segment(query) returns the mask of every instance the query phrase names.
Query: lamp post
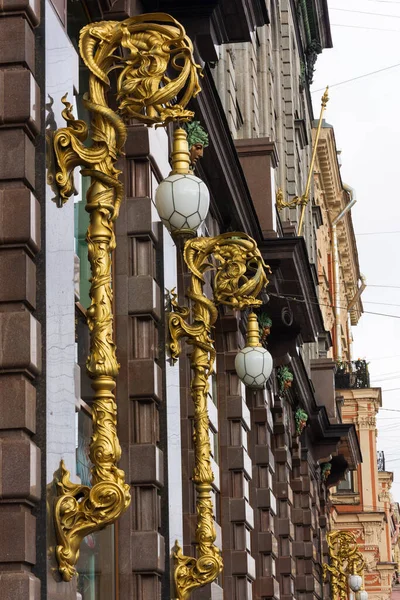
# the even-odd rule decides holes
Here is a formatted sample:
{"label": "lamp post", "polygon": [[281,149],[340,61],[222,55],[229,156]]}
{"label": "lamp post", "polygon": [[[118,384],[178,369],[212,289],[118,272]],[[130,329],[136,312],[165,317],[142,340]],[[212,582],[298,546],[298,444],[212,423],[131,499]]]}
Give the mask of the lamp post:
{"label": "lamp post", "polygon": [[[156,206],[164,224],[174,237],[188,237],[183,249],[183,258],[191,274],[190,285],[186,295],[191,302],[191,309],[179,305],[174,293],[172,301],[172,311],[169,316],[170,350],[172,360],[177,360],[181,351],[180,340],[185,337],[193,349],[190,358],[193,375],[191,382],[191,394],[194,404],[194,429],[193,434],[195,463],[193,477],[197,492],[196,501],[197,524],[196,528],[197,558],[183,555],[182,548],[176,542],[174,579],[178,600],[188,600],[192,591],[215,580],[223,568],[221,552],[215,544],[216,536],[211,492],[214,478],[211,466],[211,453],[209,433],[208,401],[209,377],[212,373],[216,355],[212,337],[213,328],[218,316],[218,304],[239,310],[262,305],[257,297],[267,283],[264,261],[255,241],[243,232],[226,233],[215,237],[195,237],[197,229],[206,218],[209,202],[207,189],[202,181],[191,174],[189,153],[184,130],[177,128],[174,133],[171,174],[161,183],[156,192]],[[251,313],[248,320],[248,346],[238,356],[238,375],[248,384],[263,387],[272,370],[272,358],[259,342],[259,328],[256,315]],[[205,271],[214,269],[213,298],[208,298],[203,291]]]}
{"label": "lamp post", "polygon": [[[114,225],[123,196],[123,187],[115,163],[122,154],[127,135],[125,119],[136,119],[148,125],[190,120],[194,113],[186,109],[186,105],[200,90],[198,79],[199,66],[194,63],[192,44],[181,24],[168,14],[155,13],[134,17],[121,22],[107,21],[89,24],[81,30],[79,45],[80,55],[89,72],[89,92],[84,98],[84,105],[91,115],[91,145],[86,145],[89,135],[88,123],[74,118],[71,104],[63,97],[65,127],[58,129],[48,141],[54,153],[55,173],[48,173],[48,181],[53,180],[58,187],[60,207],[74,192],[73,168],[81,167],[81,173],[92,180],[86,196],[86,209],[91,217],[87,233],[88,257],[91,267],[91,304],[87,311],[87,320],[90,336],[90,350],[86,366],[87,372],[92,381],[93,396],[92,409],[93,431],[90,448],[92,487],[71,482],[69,472],[62,461],[60,467],[60,478],[56,481],[57,495],[54,506],[54,521],[57,539],[55,552],[62,578],[67,582],[74,576],[81,543],[84,537],[116,521],[130,503],[129,485],[125,481],[125,474],[117,465],[122,453],[117,434],[117,409],[114,393],[119,368],[114,340],[114,321],[112,311],[112,253],[116,246]],[[109,73],[117,71],[117,113],[108,106],[107,93],[110,88]]]}
{"label": "lamp post", "polygon": [[[203,237],[189,239],[184,246],[184,260],[191,273],[190,286],[186,294],[192,304],[192,310],[181,306],[173,299],[173,311],[169,316],[170,348],[172,359],[178,359],[181,350],[180,341],[184,337],[193,348],[190,359],[193,375],[191,383],[191,393],[194,404],[194,429],[193,433],[195,460],[193,478],[197,493],[196,507],[197,515],[196,540],[198,549],[198,559],[184,555],[179,545],[175,554],[176,561],[175,580],[178,600],[185,600],[189,598],[191,591],[216,579],[223,566],[221,554],[215,543],[216,536],[211,495],[212,484],[214,477],[212,472],[207,402],[208,380],[213,371],[216,354],[212,339],[212,330],[218,315],[218,304],[241,310],[262,304],[257,297],[267,282],[264,262],[254,240],[244,233],[236,232],[209,238]],[[216,261],[213,300],[203,294],[204,274],[210,267],[211,256]]]}
{"label": "lamp post", "polygon": [[348,592],[356,592],[356,600],[368,600],[368,593],[363,589],[363,575],[365,567],[365,561],[360,551],[355,537],[352,532],[339,530],[327,533],[327,541],[329,550],[330,564],[323,563],[323,573],[325,581],[329,572],[330,578],[332,594],[332,600],[347,600],[349,595]]}

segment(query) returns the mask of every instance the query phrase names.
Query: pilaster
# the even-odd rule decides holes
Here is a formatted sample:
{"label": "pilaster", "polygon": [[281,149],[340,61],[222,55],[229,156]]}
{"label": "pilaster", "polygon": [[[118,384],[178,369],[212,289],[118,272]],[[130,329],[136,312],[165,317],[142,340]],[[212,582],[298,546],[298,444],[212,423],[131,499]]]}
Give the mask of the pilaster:
{"label": "pilaster", "polygon": [[165,487],[164,456],[166,441],[161,432],[166,429],[164,374],[162,370],[164,341],[158,336],[164,322],[161,229],[152,200],[153,189],[157,180],[157,171],[150,158],[149,130],[143,126],[129,127],[124,173],[126,172],[126,198],[121,206],[121,213],[116,225],[117,245],[115,264],[116,334],[118,356],[121,366],[117,389],[117,400],[119,411],[119,435],[122,448],[121,466],[125,471],[131,487],[132,500],[130,508],[120,519],[118,541],[119,547],[120,595],[138,600],[156,600],[161,598],[165,564],[165,536],[168,532],[161,517],[162,507],[168,505]]}

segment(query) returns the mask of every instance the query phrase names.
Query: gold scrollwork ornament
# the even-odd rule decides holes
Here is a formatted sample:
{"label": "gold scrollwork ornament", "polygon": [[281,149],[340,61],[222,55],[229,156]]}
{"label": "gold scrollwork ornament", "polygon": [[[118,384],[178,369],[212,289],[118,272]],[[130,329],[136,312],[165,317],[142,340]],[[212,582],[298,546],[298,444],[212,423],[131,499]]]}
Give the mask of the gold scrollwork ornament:
{"label": "gold scrollwork ornament", "polygon": [[[174,576],[178,600],[187,600],[193,590],[214,581],[222,570],[223,564],[220,551],[215,544],[216,535],[211,494],[214,477],[211,466],[211,456],[207,402],[209,385],[208,380],[213,371],[216,354],[212,338],[212,331],[218,315],[217,305],[222,304],[238,310],[260,305],[262,300],[256,299],[267,283],[264,262],[255,241],[244,233],[227,233],[211,238],[195,238],[187,241],[184,248],[184,260],[191,273],[191,283],[186,295],[191,302],[192,321],[188,322],[190,312],[188,308],[179,306],[175,297],[172,301],[173,312],[169,315],[170,349],[172,359],[176,360],[181,352],[180,340],[184,337],[193,348],[190,360],[194,375],[191,382],[191,393],[194,404],[194,429],[193,434],[195,457],[193,480],[196,487],[197,497],[196,501],[197,523],[196,531],[197,557],[184,556],[181,547],[177,544],[175,553],[176,565]],[[215,269],[214,286],[214,302],[203,294],[204,273],[211,268]],[[213,256],[217,266],[209,261]]]}
{"label": "gold scrollwork ornament", "polygon": [[[57,537],[56,555],[62,577],[67,582],[73,577],[81,543],[85,536],[115,522],[130,504],[130,493],[124,472],[116,466],[122,454],[117,435],[117,409],[114,393],[119,367],[116,357],[113,329],[111,268],[113,251],[116,245],[114,225],[123,195],[123,189],[115,163],[122,153],[127,134],[124,119],[134,118],[148,125],[165,124],[172,121],[183,121],[193,118],[193,113],[185,108],[191,98],[200,91],[198,80],[199,66],[194,63],[191,42],[182,26],[170,15],[154,13],[131,18],[122,22],[106,21],[87,25],[81,31],[79,45],[80,54],[89,72],[89,91],[84,98],[84,106],[91,114],[91,146],[86,145],[90,130],[85,122],[74,118],[71,104],[63,97],[65,126],[53,133],[55,172],[54,181],[58,189],[60,206],[74,193],[73,169],[80,166],[82,175],[92,178],[86,199],[86,209],[91,217],[87,233],[88,256],[91,267],[91,304],[87,311],[87,321],[90,333],[90,353],[86,364],[94,392],[92,408],[93,433],[90,445],[90,459],[92,463],[92,487],[71,482],[69,473],[61,462],[61,476],[57,483],[58,496],[55,501],[54,518]],[[114,70],[120,71],[117,80],[117,113],[107,105],[107,93],[110,88],[109,73]]]}
{"label": "gold scrollwork ornament", "polygon": [[365,568],[365,561],[359,549],[355,536],[351,531],[336,530],[327,533],[327,541],[329,552],[330,564],[323,563],[323,574],[325,581],[329,572],[330,576],[331,586],[333,600],[347,600],[348,596],[348,576],[354,574],[362,576]]}

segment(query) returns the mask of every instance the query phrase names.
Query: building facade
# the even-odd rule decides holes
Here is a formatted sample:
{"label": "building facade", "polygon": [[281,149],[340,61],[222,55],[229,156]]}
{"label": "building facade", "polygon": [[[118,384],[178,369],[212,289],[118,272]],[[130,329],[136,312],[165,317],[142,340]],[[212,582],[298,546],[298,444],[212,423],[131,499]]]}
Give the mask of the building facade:
{"label": "building facade", "polygon": [[[182,245],[163,228],[155,206],[156,187],[169,174],[173,125],[153,129],[130,119],[124,153],[119,160],[125,192],[115,227],[116,247],[113,260],[113,308],[119,367],[116,394],[122,469],[132,502],[116,523],[87,535],[79,546],[78,576],[65,581],[56,558],[60,541],[54,526],[54,509],[66,468],[75,483],[90,487],[92,458],[88,450],[93,428],[93,393],[85,365],[92,337],[86,233],[89,220],[84,201],[91,186],[87,176],[75,176],[75,194],[64,205],[60,200],[52,169],[54,133],[66,124],[61,115],[69,99],[75,116],[88,123],[88,70],[78,56],[78,32],[88,23],[119,21],[156,10],[168,12],[182,23],[194,44],[194,58],[203,67],[202,90],[189,105],[208,134],[209,144],[195,170],[210,190],[211,208],[199,235],[209,237],[241,231],[255,239],[262,256],[271,269],[270,282],[257,313],[275,368],[265,390],[247,391],[235,372],[234,361],[239,348],[244,347],[247,316],[220,306],[214,333],[216,362],[207,404],[213,480],[212,493],[216,539],[225,567],[215,580],[191,591],[192,599],[254,600],[323,598],[329,591],[322,579],[322,563],[328,559],[325,535],[329,527],[329,489],[356,467],[362,458],[354,424],[342,422],[336,407],[332,360],[327,358],[332,338],[319,303],[317,239],[318,217],[314,199],[305,206],[304,236],[296,236],[302,206],[277,210],[275,199],[279,187],[287,201],[303,194],[310,169],[313,115],[309,88],[317,54],[331,44],[326,2],[202,1],[152,0],[112,2],[48,0],[34,3],[7,2],[0,19],[0,74],[6,93],[0,105],[0,276],[0,326],[2,345],[0,360],[0,597],[6,600],[165,600],[177,597],[174,582],[176,541],[187,557],[196,557],[197,495],[192,476],[196,442],[193,438],[194,407],[190,392],[191,382],[190,346],[184,344],[179,362],[173,365],[168,352],[168,315],[175,299],[189,306],[185,293],[191,279],[182,257]],[[212,298],[213,279],[205,277],[206,297]],[[112,79],[109,105],[113,106],[117,83]]]}
{"label": "building facade", "polygon": [[[364,579],[369,598],[383,600],[391,597],[393,581],[397,567],[393,542],[396,538],[392,515],[390,487],[393,480],[393,473],[385,471],[384,457],[376,451],[376,416],[382,403],[380,388],[369,388],[366,381],[363,386],[338,388],[337,393],[343,402],[341,410],[344,422],[355,424],[361,447],[363,461],[354,472],[349,471],[344,481],[342,481],[331,496],[333,505],[332,518],[333,529],[352,531],[355,535],[366,564]],[[338,383],[343,384],[342,375],[341,379]]]}
{"label": "building facade", "polygon": [[[320,304],[323,315],[325,328],[331,332],[333,344],[327,355],[338,361],[344,363],[352,361],[352,332],[351,327],[357,325],[363,310],[361,299],[361,295],[365,287],[365,280],[360,273],[357,250],[351,214],[351,209],[356,200],[356,191],[341,181],[340,165],[341,157],[335,142],[334,128],[324,121],[318,146],[314,178],[314,189],[315,209],[318,213],[319,225],[317,233],[318,276],[320,295]],[[314,137],[317,130],[314,126]]]}

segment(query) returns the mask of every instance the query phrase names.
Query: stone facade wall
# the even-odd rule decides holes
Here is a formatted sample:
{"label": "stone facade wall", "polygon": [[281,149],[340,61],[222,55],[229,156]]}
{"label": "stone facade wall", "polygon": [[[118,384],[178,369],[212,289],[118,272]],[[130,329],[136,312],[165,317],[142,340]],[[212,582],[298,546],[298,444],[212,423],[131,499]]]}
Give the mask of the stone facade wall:
{"label": "stone facade wall", "polygon": [[[251,189],[255,181],[263,192],[261,202],[265,204],[264,212],[270,212],[267,226],[262,225],[264,237],[280,236],[275,203],[277,189],[281,187],[285,201],[301,196],[305,190],[312,150],[312,129],[313,117],[309,92],[301,83],[301,41],[298,35],[298,15],[292,11],[292,4],[287,0],[278,4],[273,1],[268,3],[270,24],[255,29],[250,42],[238,44],[227,44],[219,47],[220,57],[213,74],[234,140],[241,156],[241,149],[256,143],[273,143],[276,149],[276,161],[271,171],[248,172],[241,157],[241,161]],[[313,265],[317,263],[316,243],[316,228],[311,199],[306,208],[302,235],[305,239],[310,261]],[[288,235],[295,235],[302,207],[284,208],[279,214],[281,226]],[[303,349],[306,363],[318,357],[317,344],[306,344]]]}
{"label": "stone facade wall", "polygon": [[42,352],[44,331],[41,327],[44,315],[43,297],[40,292],[43,279],[43,261],[41,237],[41,210],[43,206],[43,173],[38,173],[37,166],[43,157],[43,139],[40,135],[42,119],[40,88],[43,65],[38,28],[41,22],[40,2],[26,3],[5,2],[0,20],[0,87],[4,90],[0,104],[0,376],[0,471],[1,475],[0,498],[0,596],[6,600],[40,600],[40,583],[34,572],[43,565],[43,511],[39,507],[44,499],[41,452],[45,442],[45,422],[37,413],[43,395]]}
{"label": "stone facade wall", "polygon": [[125,152],[127,158],[123,161],[126,195],[116,227],[117,245],[115,264],[116,340],[121,367],[118,380],[117,399],[119,410],[119,433],[123,457],[121,463],[131,487],[132,500],[130,508],[121,518],[118,525],[120,596],[143,600],[154,600],[161,597],[168,555],[168,522],[165,518],[169,499],[166,490],[166,428],[164,346],[164,315],[162,231],[152,199],[154,188],[161,176],[163,166],[151,161],[151,142],[148,128],[130,127]]}
{"label": "stone facade wall", "polygon": [[[302,195],[305,188],[312,149],[311,134],[313,117],[310,102],[300,84],[301,68],[299,41],[296,32],[297,15],[292,13],[291,2],[285,0],[278,5],[273,1],[269,2],[270,24],[256,29],[249,42],[240,44],[227,44],[220,47],[220,58],[213,73],[225,111],[233,138],[243,140],[257,138],[267,138],[276,143],[279,161],[276,171],[276,186],[272,197],[267,197],[267,202],[275,203],[275,193],[278,188],[282,188],[285,200]],[[315,243],[310,205],[306,214],[304,234],[312,261],[315,257]],[[282,221],[297,222],[300,216],[300,208],[283,209],[281,216]]]}

